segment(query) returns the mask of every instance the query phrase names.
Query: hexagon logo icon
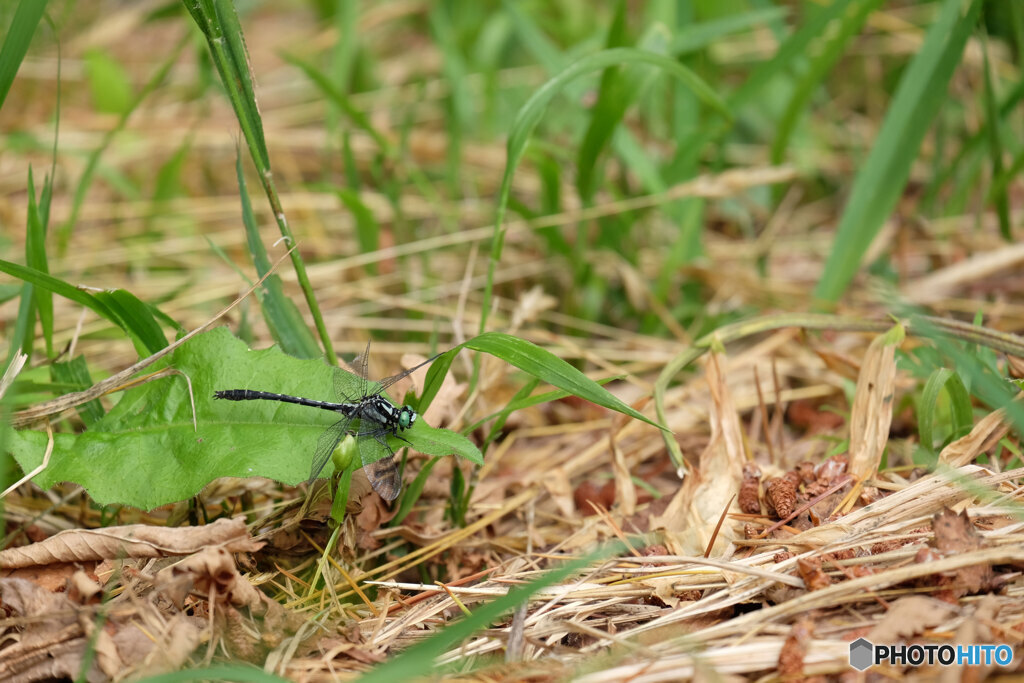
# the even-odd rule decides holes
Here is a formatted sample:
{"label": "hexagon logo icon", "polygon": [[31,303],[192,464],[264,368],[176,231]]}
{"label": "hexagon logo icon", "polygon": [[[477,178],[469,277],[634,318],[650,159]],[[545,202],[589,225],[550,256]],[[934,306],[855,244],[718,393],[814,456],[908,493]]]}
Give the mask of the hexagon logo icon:
{"label": "hexagon logo icon", "polygon": [[864,638],[859,638],[850,644],[849,655],[849,661],[851,666],[859,671],[863,671],[872,666],[874,657],[874,647],[872,643]]}

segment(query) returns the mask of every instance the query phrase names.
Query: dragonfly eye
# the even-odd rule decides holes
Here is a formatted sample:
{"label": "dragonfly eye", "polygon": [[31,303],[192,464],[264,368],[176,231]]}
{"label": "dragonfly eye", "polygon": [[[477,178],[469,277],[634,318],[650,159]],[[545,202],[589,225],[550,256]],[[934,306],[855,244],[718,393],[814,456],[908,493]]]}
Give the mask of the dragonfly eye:
{"label": "dragonfly eye", "polygon": [[398,420],[399,425],[402,429],[406,429],[412,426],[416,420],[417,414],[415,411],[407,406],[403,406],[400,412]]}

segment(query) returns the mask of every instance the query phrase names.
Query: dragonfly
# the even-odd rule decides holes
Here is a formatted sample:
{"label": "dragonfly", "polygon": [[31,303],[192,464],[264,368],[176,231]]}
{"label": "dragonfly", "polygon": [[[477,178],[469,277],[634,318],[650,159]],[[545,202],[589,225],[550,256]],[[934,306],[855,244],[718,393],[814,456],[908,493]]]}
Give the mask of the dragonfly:
{"label": "dragonfly", "polygon": [[350,381],[345,372],[335,368],[333,380],[337,403],[257,390],[243,389],[220,390],[215,392],[214,398],[234,401],[253,400],[270,400],[322,409],[338,413],[342,417],[319,436],[312,461],[308,485],[315,481],[346,434],[354,434],[364,472],[375,491],[389,503],[397,498],[401,490],[401,478],[388,437],[393,437],[412,445],[401,433],[414,425],[418,417],[417,411],[408,405],[396,406],[383,394],[386,389],[437,358],[439,354],[409,369],[377,382],[368,382],[367,373],[370,346],[368,342],[365,352],[352,362],[358,376],[360,390],[357,396],[351,396],[346,388]]}

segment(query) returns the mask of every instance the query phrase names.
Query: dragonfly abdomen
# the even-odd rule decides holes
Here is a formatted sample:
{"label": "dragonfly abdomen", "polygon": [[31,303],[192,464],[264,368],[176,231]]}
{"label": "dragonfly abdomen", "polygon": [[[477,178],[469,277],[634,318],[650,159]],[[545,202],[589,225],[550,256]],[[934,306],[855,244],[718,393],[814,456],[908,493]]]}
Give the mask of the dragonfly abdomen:
{"label": "dragonfly abdomen", "polygon": [[256,390],[241,389],[227,390],[215,391],[214,398],[236,401],[251,400],[271,400],[310,407],[314,407],[335,412],[339,412],[348,416],[357,408],[359,404],[341,403],[333,403],[300,397]]}

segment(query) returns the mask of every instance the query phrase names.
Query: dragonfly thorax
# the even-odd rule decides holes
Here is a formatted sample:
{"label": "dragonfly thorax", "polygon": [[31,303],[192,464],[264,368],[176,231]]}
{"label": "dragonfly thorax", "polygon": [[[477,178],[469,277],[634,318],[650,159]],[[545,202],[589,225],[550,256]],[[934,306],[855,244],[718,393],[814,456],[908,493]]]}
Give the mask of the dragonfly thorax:
{"label": "dragonfly thorax", "polygon": [[387,399],[378,395],[368,397],[356,404],[349,404],[355,408],[352,417],[357,417],[365,421],[371,421],[390,428],[407,429],[414,423],[417,417],[417,412],[408,406],[396,407]]}

